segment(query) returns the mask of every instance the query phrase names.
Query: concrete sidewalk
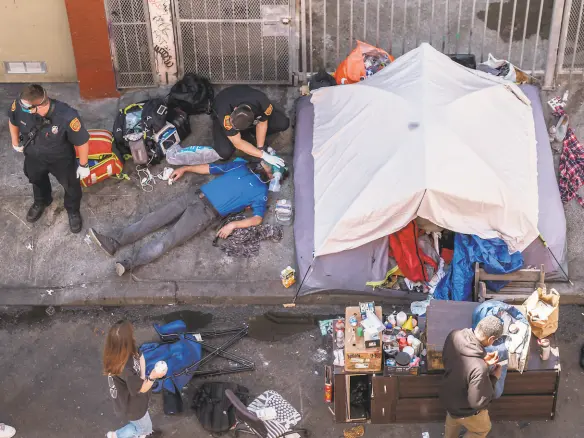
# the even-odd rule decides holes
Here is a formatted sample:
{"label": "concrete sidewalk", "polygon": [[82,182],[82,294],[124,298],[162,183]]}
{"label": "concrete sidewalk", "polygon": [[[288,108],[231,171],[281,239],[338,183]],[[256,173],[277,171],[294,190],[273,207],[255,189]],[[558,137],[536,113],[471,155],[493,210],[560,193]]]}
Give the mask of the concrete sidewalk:
{"label": "concrete sidewalk", "polygon": [[[32,200],[32,190],[22,171],[23,156],[11,149],[6,117],[0,121],[0,263],[4,268],[0,274],[0,305],[101,305],[189,303],[200,304],[280,304],[290,302],[295,292],[294,288],[284,289],[279,280],[280,270],[295,263],[292,225],[284,228],[284,238],[280,243],[262,242],[259,257],[248,259],[228,257],[212,244],[214,230],[210,230],[169,253],[150,265],[137,269],[132,276],[117,277],[113,268],[115,259],[109,257],[86,241],[86,229],[93,227],[100,231],[107,231],[134,220],[165,203],[168,199],[205,182],[208,177],[189,175],[171,187],[160,181],[150,193],[142,191],[132,161],[125,166],[131,181],[109,180],[85,190],[81,209],[84,221],[84,231],[76,236],[69,232],[67,215],[62,205],[63,191],[55,181],[55,200],[36,224],[28,224],[24,218]],[[118,108],[149,97],[167,94],[165,89],[127,92],[121,98],[89,102],[80,100],[77,86],[73,84],[48,84],[47,88],[51,96],[64,101],[78,109],[88,127],[111,129]],[[584,223],[584,211],[574,200],[566,208],[568,224],[569,268],[575,287],[567,283],[554,285],[563,295],[562,302],[584,303],[584,236],[581,231]],[[584,140],[584,88],[574,83],[568,107],[572,125]],[[296,88],[278,87],[262,87],[272,100],[294,118],[294,102],[298,94]],[[191,118],[193,133],[184,143],[191,145],[208,145],[212,142],[209,116],[196,116]],[[272,144],[288,164],[292,164],[293,128],[274,138]],[[338,295],[331,293],[300,299],[304,303],[342,303],[356,300],[357,296]],[[18,84],[0,84],[0,108],[8,109],[21,88]],[[277,197],[270,195],[270,208],[265,223],[275,223],[273,208],[277,199],[293,199],[292,178],[283,183],[283,190]],[[408,301],[407,293],[397,297],[374,297],[380,301]],[[139,243],[120,251],[119,258],[125,258],[138,248]],[[152,174],[162,170],[164,164],[153,167]]]}
{"label": "concrete sidewalk", "polygon": [[[279,272],[289,265],[295,265],[292,226],[284,226],[284,238],[280,243],[262,242],[259,257],[248,259],[228,257],[212,244],[215,230],[210,230],[146,267],[135,270],[133,276],[116,277],[113,261],[86,239],[86,229],[93,227],[100,231],[107,231],[138,218],[183,192],[204,183],[209,177],[188,175],[171,187],[161,181],[149,193],[141,189],[133,162],[127,162],[126,169],[131,181],[108,180],[85,190],[81,210],[84,221],[84,231],[76,236],[69,232],[67,213],[63,207],[63,190],[53,179],[56,199],[37,223],[30,224],[24,219],[32,200],[32,190],[23,172],[23,156],[12,151],[6,116],[0,122],[0,247],[0,263],[4,268],[0,276],[0,304],[107,304],[195,302],[274,303],[288,302],[296,290],[283,288],[279,280]],[[85,103],[79,99],[77,86],[73,84],[48,84],[49,95],[76,107],[89,128],[105,128],[111,130],[118,108],[146,98],[167,93],[165,89],[129,92],[118,98]],[[184,143],[192,145],[211,145],[210,117],[204,115],[191,118],[193,133]],[[266,87],[266,91],[274,103],[292,113],[297,89],[282,87]],[[290,165],[292,160],[292,128],[272,139],[272,145]],[[293,199],[292,178],[285,181],[278,196],[270,195],[266,223],[275,223],[273,209],[277,199]],[[20,85],[2,84],[0,88],[0,108],[8,109],[20,90]],[[139,243],[120,251],[119,258],[123,259],[137,249]],[[153,174],[159,173],[166,165],[162,164],[151,169]]]}

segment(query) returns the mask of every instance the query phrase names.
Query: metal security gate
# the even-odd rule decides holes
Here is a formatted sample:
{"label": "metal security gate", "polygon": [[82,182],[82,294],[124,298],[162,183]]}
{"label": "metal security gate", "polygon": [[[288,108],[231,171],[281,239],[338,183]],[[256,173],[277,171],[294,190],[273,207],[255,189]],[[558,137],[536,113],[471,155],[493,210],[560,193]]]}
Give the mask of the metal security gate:
{"label": "metal security gate", "polygon": [[574,74],[581,79],[584,74],[584,0],[566,0],[562,27],[562,31],[558,56],[558,74],[569,74],[571,79]]}
{"label": "metal security gate", "polygon": [[110,48],[115,71],[118,88],[152,87],[157,85],[152,43],[152,37],[148,13],[147,0],[106,0],[105,4],[110,36]]}
{"label": "metal security gate", "polygon": [[541,75],[545,71],[552,11],[554,7],[554,0],[301,0],[301,17],[304,21],[306,29],[302,36],[303,46],[308,49],[302,52],[304,72],[311,73],[323,67],[332,72],[338,63],[347,56],[358,39],[380,47],[397,57],[416,47],[422,42],[427,42],[446,54],[471,53],[476,56],[477,62],[485,61],[489,53],[498,58],[506,59],[528,72]]}
{"label": "metal security gate", "polygon": [[175,25],[177,32],[177,44],[180,76],[190,72],[197,73],[209,78],[212,83],[235,83],[290,84],[293,79],[293,72],[297,70],[297,46],[295,38],[295,0],[174,0]]}

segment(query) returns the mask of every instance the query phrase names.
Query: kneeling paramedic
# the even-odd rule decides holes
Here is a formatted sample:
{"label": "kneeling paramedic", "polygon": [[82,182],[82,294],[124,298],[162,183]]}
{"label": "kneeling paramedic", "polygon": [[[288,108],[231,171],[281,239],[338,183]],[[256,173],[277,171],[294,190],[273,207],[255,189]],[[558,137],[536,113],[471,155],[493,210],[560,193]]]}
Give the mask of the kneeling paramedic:
{"label": "kneeling paramedic", "polygon": [[150,263],[173,248],[182,244],[203,231],[220,218],[238,212],[250,207],[254,216],[242,220],[230,222],[221,228],[217,234],[221,238],[226,238],[237,228],[247,228],[261,224],[266,210],[268,191],[267,185],[273,176],[271,166],[264,162],[253,164],[239,158],[232,162],[221,164],[206,164],[180,167],[170,177],[175,182],[187,172],[201,174],[222,175],[203,185],[199,190],[191,190],[178,198],[143,217],[139,221],[106,234],[99,233],[93,229],[89,229],[89,234],[94,243],[112,257],[120,247],[134,243],[151,233],[175,221],[167,233],[143,245],[132,259],[119,261],[115,265],[117,274],[121,276],[128,270]]}
{"label": "kneeling paramedic", "polygon": [[[259,158],[272,165],[283,167],[285,162],[277,156],[267,153],[266,137],[271,134],[287,130],[289,126],[289,119],[283,112],[275,108],[265,94],[260,91],[245,85],[236,85],[227,88],[218,93],[215,99],[212,112],[213,124],[212,132],[213,138],[213,147],[201,146],[196,146],[177,149],[177,153],[166,156],[169,163],[178,165],[191,164],[203,164],[229,159],[237,149],[252,157]],[[255,140],[257,147],[253,145]]]}
{"label": "kneeling paramedic", "polygon": [[[76,110],[64,103],[50,98],[42,86],[35,84],[25,87],[17,100],[12,103],[9,121],[9,127],[13,149],[24,154],[24,172],[33,187],[34,201],[27,214],[27,222],[36,222],[42,215],[46,207],[52,203],[52,189],[49,177],[51,173],[65,189],[64,206],[68,213],[70,229],[72,233],[79,233],[82,228],[82,219],[80,213],[80,205],[82,194],[79,178],[86,178],[90,172],[88,164],[88,145],[89,135]],[[74,147],[78,147],[79,157],[79,165],[77,161]]]}

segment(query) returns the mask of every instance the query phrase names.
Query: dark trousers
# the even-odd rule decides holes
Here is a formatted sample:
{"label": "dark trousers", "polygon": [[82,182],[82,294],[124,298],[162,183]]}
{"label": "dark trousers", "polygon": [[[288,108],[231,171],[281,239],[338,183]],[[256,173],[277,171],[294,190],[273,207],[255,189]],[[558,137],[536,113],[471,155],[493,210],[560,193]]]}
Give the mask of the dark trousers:
{"label": "dark trousers", "polygon": [[47,205],[52,202],[52,189],[49,177],[50,173],[56,178],[63,187],[65,191],[64,200],[64,207],[70,213],[79,211],[82,196],[82,192],[80,182],[76,175],[78,165],[74,158],[67,158],[50,162],[46,162],[30,156],[26,156],[24,163],[24,172],[30,182],[33,186],[34,202]]}
{"label": "dark trousers", "polygon": [[110,235],[119,242],[121,246],[134,243],[151,233],[174,221],[176,221],[165,234],[153,240],[142,246],[130,261],[131,267],[142,266],[155,260],[173,248],[182,244],[203,231],[215,221],[219,216],[215,209],[207,201],[200,198],[198,192],[191,191],[146,215],[138,221],[115,231]]}
{"label": "dark trousers", "polygon": [[[213,147],[218,154],[224,159],[229,159],[235,150],[233,145],[226,134],[224,127],[222,126],[223,120],[219,120],[217,117],[213,117],[213,128],[212,132],[213,138]],[[275,108],[268,121],[268,126],[267,135],[273,134],[287,130],[290,124],[290,120],[283,111]],[[244,139],[249,138],[247,134],[255,134],[255,125],[249,129],[241,132],[241,134]]]}

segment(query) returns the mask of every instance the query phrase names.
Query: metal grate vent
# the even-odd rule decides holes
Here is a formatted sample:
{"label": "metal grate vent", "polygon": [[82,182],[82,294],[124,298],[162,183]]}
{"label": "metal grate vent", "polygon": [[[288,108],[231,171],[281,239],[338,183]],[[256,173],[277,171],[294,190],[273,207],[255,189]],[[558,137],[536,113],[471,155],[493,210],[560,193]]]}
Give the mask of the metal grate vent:
{"label": "metal grate vent", "polygon": [[289,0],[176,0],[175,14],[179,24],[178,28],[179,50],[183,72],[194,72],[207,77],[214,83],[291,83],[291,47],[290,30],[293,20],[285,21],[293,16]]}
{"label": "metal grate vent", "polygon": [[151,36],[146,0],[106,0],[106,11],[110,26],[110,34],[111,48],[117,79],[118,88],[148,87],[156,85]]}
{"label": "metal grate vent", "polygon": [[570,15],[566,37],[566,44],[564,52],[563,62],[561,66],[565,69],[574,70],[584,69],[584,0],[571,0],[571,6]]}

